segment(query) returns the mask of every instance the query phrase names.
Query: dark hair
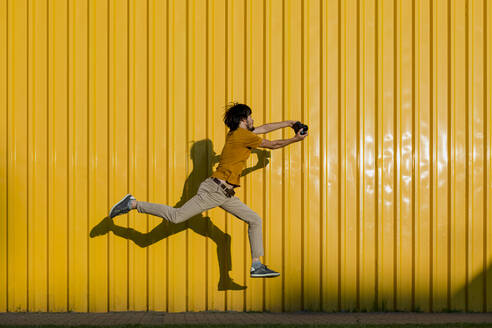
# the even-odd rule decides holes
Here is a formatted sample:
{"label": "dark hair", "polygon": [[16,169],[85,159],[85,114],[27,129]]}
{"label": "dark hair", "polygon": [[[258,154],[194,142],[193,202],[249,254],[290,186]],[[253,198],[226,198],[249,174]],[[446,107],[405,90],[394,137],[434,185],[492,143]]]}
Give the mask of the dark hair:
{"label": "dark hair", "polygon": [[252,112],[249,106],[235,102],[227,106],[226,111],[224,115],[224,122],[229,128],[232,131],[236,130],[239,126],[241,120],[246,119]]}

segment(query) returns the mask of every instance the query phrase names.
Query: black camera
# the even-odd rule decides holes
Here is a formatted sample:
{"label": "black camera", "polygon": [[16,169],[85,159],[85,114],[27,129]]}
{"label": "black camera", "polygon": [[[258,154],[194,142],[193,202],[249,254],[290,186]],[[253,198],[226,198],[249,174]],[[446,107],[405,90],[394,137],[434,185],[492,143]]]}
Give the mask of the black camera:
{"label": "black camera", "polygon": [[303,135],[305,135],[306,134],[308,130],[308,126],[298,121],[297,122],[296,121],[292,127],[294,130],[296,134],[297,134],[299,130],[301,130],[300,134]]}

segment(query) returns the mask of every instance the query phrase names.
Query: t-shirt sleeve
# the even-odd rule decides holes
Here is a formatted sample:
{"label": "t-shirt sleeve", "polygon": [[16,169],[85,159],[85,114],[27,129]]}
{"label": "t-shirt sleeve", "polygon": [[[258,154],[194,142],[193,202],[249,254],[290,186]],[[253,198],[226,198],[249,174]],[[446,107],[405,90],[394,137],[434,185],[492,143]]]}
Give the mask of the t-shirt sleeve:
{"label": "t-shirt sleeve", "polygon": [[263,139],[263,138],[252,132],[248,131],[243,135],[242,141],[245,147],[254,148],[252,149],[259,147]]}

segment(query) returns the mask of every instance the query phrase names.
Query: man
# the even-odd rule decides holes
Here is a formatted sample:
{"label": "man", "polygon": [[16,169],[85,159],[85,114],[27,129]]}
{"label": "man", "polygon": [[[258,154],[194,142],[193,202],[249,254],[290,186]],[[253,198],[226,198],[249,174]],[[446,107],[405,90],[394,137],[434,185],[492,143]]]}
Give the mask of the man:
{"label": "man", "polygon": [[280,275],[261,263],[260,257],[264,255],[262,235],[262,223],[261,218],[238,198],[234,196],[234,188],[240,187],[240,177],[252,150],[258,147],[273,149],[277,149],[302,140],[307,137],[307,132],[301,135],[302,129],[298,131],[293,138],[271,141],[257,136],[285,127],[292,127],[296,121],[288,121],[266,124],[256,128],[253,125],[252,110],[245,104],[235,103],[226,110],[224,117],[224,122],[229,129],[218,166],[211,176],[201,183],[196,195],[179,208],[175,208],[165,205],[139,201],[129,194],[112,207],[109,214],[110,218],[123,214],[135,209],[140,213],[155,215],[174,223],[180,223],[200,213],[219,206],[228,212],[248,223],[248,230],[252,259],[252,264],[249,275],[254,278],[261,277],[275,277]]}

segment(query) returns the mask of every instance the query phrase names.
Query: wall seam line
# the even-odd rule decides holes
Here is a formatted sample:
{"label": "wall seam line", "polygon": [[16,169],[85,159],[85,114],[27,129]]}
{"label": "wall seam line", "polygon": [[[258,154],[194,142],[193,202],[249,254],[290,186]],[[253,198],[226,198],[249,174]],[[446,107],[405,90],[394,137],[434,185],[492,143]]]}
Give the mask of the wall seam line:
{"label": "wall seam line", "polygon": [[446,139],[447,143],[447,162],[449,165],[447,168],[447,180],[448,185],[447,194],[447,294],[447,308],[451,310],[451,231],[452,203],[452,180],[451,176],[453,165],[451,153],[452,131],[451,100],[451,22],[451,0],[447,0],[447,5],[447,135]]}
{"label": "wall seam line", "polygon": [[[27,140],[28,144],[26,148],[26,155],[27,163],[29,163],[29,143],[30,138],[29,127],[30,120],[29,109],[29,90],[30,92],[29,83],[29,53],[30,49],[29,44],[29,39],[30,35],[29,30],[30,26],[29,21],[30,17],[29,12],[29,0],[27,0],[26,11],[26,54],[26,112],[27,116],[26,123],[26,128]],[[29,311],[30,304],[29,299],[29,267],[29,245],[30,247],[29,238],[29,222],[30,214],[29,207],[30,199],[29,195],[30,191],[29,184],[29,164],[26,167],[26,182],[27,180],[26,189],[27,200],[26,209],[26,232],[27,236],[26,241],[26,279],[26,310]]]}
{"label": "wall seam line", "polygon": [[430,280],[429,283],[429,308],[432,313],[433,311],[433,246],[433,240],[434,200],[434,188],[433,184],[434,180],[434,142],[433,144],[434,136],[434,85],[433,87],[434,79],[434,62],[433,58],[434,54],[433,47],[433,35],[434,31],[433,24],[433,2],[430,1],[430,54],[430,68],[429,72],[430,82],[430,95],[429,99],[430,111],[429,115],[430,119],[430,140],[429,144],[430,162],[430,218],[429,226],[430,230],[429,237],[430,235],[429,246],[429,262],[430,266],[429,275]]}
{"label": "wall seam line", "polygon": [[375,214],[375,229],[374,233],[375,241],[375,267],[374,272],[375,276],[375,280],[373,310],[379,309],[378,298],[379,300],[379,269],[379,238],[378,240],[379,232],[379,179],[379,132],[378,128],[379,116],[379,56],[379,11],[378,0],[374,0],[375,6],[375,54],[374,58],[375,72],[374,81],[375,89],[375,118],[374,122],[375,136],[374,140],[375,150]]}
{"label": "wall seam line", "polygon": [[483,199],[483,271],[484,280],[483,299],[483,311],[487,312],[487,287],[488,283],[487,266],[487,229],[488,225],[487,218],[487,199],[488,195],[487,182],[487,176],[488,172],[487,167],[487,152],[488,148],[487,139],[488,135],[487,134],[488,129],[487,120],[487,48],[487,0],[483,0],[484,9],[483,10],[483,23],[484,27],[483,40],[483,47],[484,51],[483,56],[483,70],[484,74],[483,93],[483,110],[484,116],[483,120],[484,124],[484,156],[484,161],[483,188],[484,192]]}
{"label": "wall seam line", "polygon": [[6,247],[5,255],[6,253],[5,266],[6,278],[5,285],[6,297],[5,295],[6,305],[5,309],[8,313],[9,309],[9,271],[8,267],[9,259],[9,237],[8,231],[9,225],[9,188],[8,190],[9,182],[9,159],[10,155],[9,150],[9,133],[8,129],[9,121],[9,54],[10,50],[9,43],[9,26],[10,22],[9,17],[9,1],[7,0],[6,3],[6,60],[5,64],[6,68],[6,112],[5,116],[6,120],[6,128],[5,132],[6,142],[6,154],[5,167],[6,177],[5,181],[6,199],[6,206],[5,214],[6,212],[5,233],[6,239],[5,243]]}

